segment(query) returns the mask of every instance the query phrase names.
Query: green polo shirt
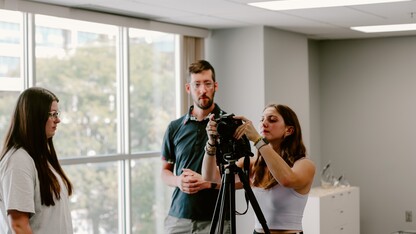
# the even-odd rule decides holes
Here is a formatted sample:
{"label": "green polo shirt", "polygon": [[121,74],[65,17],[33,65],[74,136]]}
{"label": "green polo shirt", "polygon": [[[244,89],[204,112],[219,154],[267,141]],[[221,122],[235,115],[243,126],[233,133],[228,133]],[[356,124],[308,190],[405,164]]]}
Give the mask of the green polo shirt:
{"label": "green polo shirt", "polygon": [[[201,174],[202,163],[205,151],[204,148],[208,138],[206,131],[206,126],[208,122],[208,118],[198,121],[191,116],[193,106],[191,106],[187,114],[171,122],[168,127],[165,133],[162,145],[161,153],[164,160],[175,165],[175,174],[180,176],[183,168],[187,168]],[[173,193],[169,215],[180,218],[185,218],[195,220],[207,221],[212,219],[219,190],[213,189],[206,189],[194,194],[189,194],[183,193],[177,186]],[[213,112],[216,119],[221,115],[225,114],[216,103]]]}

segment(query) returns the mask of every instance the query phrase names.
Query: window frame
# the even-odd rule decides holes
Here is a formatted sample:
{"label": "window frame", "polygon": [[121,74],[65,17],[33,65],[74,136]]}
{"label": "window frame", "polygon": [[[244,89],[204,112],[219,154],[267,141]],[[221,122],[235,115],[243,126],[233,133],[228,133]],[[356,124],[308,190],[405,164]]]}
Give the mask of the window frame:
{"label": "window frame", "polygon": [[125,234],[130,234],[132,230],[132,223],[130,206],[131,202],[130,181],[132,160],[137,160],[160,157],[160,151],[130,153],[129,110],[129,63],[128,28],[135,28],[177,34],[176,47],[177,55],[175,67],[177,71],[175,92],[177,97],[176,101],[177,109],[176,118],[185,113],[190,101],[184,90],[186,79],[186,68],[190,61],[203,58],[203,39],[208,36],[208,30],[157,22],[83,10],[33,2],[20,2],[17,8],[9,9],[10,5],[0,7],[0,9],[19,11],[22,15],[21,35],[22,41],[22,51],[20,67],[21,71],[21,77],[13,80],[13,84],[7,79],[0,79],[0,87],[8,87],[4,91],[22,91],[36,84],[35,57],[35,14],[40,14],[58,17],[115,25],[119,27],[119,32],[117,46],[117,76],[118,88],[117,92],[118,108],[117,113],[119,121],[117,132],[117,141],[119,153],[113,155],[77,156],[60,159],[61,165],[93,164],[97,163],[118,162],[119,178],[119,217],[119,232]]}

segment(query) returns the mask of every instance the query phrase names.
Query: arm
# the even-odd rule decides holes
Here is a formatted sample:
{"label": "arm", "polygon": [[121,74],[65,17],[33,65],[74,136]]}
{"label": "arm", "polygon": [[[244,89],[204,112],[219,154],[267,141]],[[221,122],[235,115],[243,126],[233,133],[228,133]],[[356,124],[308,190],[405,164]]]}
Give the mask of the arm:
{"label": "arm", "polygon": [[214,120],[214,116],[212,113],[209,117],[209,121],[206,128],[207,133],[208,137],[208,141],[206,144],[205,148],[205,152],[202,165],[202,176],[204,180],[210,181],[218,183],[222,180],[221,179],[219,168],[217,165],[216,158],[216,153],[217,135],[218,137],[217,128],[217,124]]}
{"label": "arm", "polygon": [[[273,148],[271,144],[264,145],[259,150],[266,163],[267,167],[275,179],[283,186],[295,189],[298,193],[304,194],[308,192],[313,182],[315,171],[315,165],[311,160],[307,159],[298,160],[292,168],[285,162],[282,158]],[[241,116],[235,117],[244,121],[244,124],[238,127],[235,134],[235,138],[240,138],[245,134],[250,141],[254,142],[261,137],[261,136],[254,127],[251,121]]]}
{"label": "arm", "polygon": [[163,160],[162,161],[162,170],[161,174],[162,180],[165,184],[172,187],[176,187],[179,185],[178,181],[178,177],[173,174],[174,164],[168,163],[167,161]]}
{"label": "arm", "polygon": [[202,165],[202,176],[204,180],[213,182],[218,183],[222,182],[221,181],[221,178],[219,170],[219,167],[217,166],[216,159],[216,158],[217,157],[208,155],[207,152],[205,152]]}
{"label": "arm", "polygon": [[17,211],[18,210],[9,210],[8,213],[9,221],[12,231],[12,233],[17,234],[32,234],[32,230],[29,223],[29,213]]}
{"label": "arm", "polygon": [[305,194],[309,191],[312,184],[315,172],[315,166],[313,162],[309,159],[302,159],[295,162],[292,168],[290,167],[272,147],[270,144],[260,147],[260,152],[266,162],[267,166],[269,170],[273,176],[281,185],[295,189],[298,193]]}

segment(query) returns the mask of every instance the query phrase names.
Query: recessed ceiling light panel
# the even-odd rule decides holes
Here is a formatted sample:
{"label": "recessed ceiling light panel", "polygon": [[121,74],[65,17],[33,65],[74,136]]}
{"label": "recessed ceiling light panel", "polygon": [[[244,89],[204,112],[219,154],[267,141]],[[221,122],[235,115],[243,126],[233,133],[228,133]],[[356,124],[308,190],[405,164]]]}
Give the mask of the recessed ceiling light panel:
{"label": "recessed ceiling light panel", "polygon": [[357,5],[376,4],[383,3],[398,2],[411,1],[409,0],[320,0],[316,1],[312,0],[279,0],[277,1],[269,1],[249,3],[247,4],[249,5],[275,11],[304,9],[317,8],[333,7],[350,6]]}
{"label": "recessed ceiling light panel", "polygon": [[351,27],[352,30],[361,31],[361,32],[370,33],[387,32],[406,31],[411,31],[416,30],[416,24],[397,24],[393,25],[387,25],[367,26],[363,26]]}

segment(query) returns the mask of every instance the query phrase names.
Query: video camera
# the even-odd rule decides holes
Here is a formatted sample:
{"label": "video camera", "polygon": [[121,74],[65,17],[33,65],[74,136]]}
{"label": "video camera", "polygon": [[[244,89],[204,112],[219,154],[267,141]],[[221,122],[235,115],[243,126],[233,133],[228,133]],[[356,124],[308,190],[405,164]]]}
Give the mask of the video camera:
{"label": "video camera", "polygon": [[244,156],[254,156],[251,150],[248,138],[245,135],[241,138],[237,140],[233,136],[236,130],[243,122],[239,119],[234,119],[235,114],[225,114],[214,120],[217,122],[217,130],[219,137],[219,141],[217,144],[217,151],[216,155],[217,159],[217,164],[226,164],[228,161],[233,160],[237,161],[240,158]]}

